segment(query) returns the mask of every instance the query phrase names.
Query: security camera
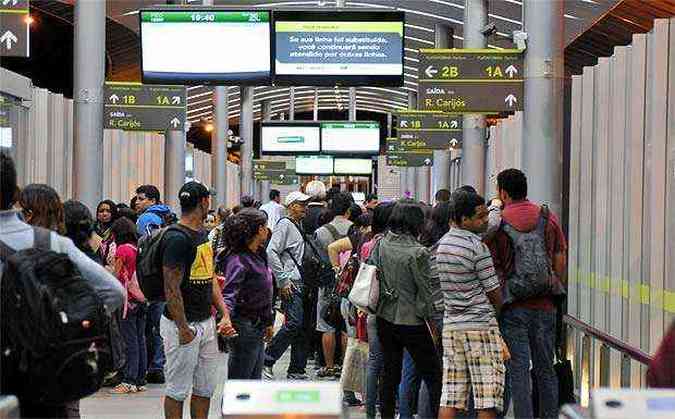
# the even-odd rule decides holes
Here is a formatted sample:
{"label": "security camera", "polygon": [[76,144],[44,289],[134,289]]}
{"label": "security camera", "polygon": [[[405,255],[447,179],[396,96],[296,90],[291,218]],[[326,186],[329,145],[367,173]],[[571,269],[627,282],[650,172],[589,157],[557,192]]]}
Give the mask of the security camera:
{"label": "security camera", "polygon": [[528,35],[527,33],[523,31],[518,30],[513,32],[513,42],[517,45],[517,49],[524,50],[527,48],[527,43]]}
{"label": "security camera", "polygon": [[493,23],[489,23],[484,27],[482,28],[481,33],[486,37],[492,36],[493,35],[497,32],[497,28],[495,24]]}

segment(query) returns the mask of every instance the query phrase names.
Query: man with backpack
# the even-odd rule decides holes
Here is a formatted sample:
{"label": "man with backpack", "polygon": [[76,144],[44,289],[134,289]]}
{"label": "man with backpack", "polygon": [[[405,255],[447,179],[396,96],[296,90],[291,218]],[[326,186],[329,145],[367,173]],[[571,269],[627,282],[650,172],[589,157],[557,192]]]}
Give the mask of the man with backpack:
{"label": "man with backpack", "polygon": [[[160,193],[157,187],[153,185],[141,185],[136,190],[136,209],[140,215],[136,223],[138,232],[139,240],[170,223],[174,215],[169,207],[160,203]],[[165,361],[165,357],[160,329],[160,319],[165,308],[165,303],[160,301],[150,301],[148,315],[146,333],[148,352],[148,363],[147,382],[162,385],[165,381],[163,370]]]}
{"label": "man with backpack", "polygon": [[[161,299],[166,300],[166,308],[160,322],[160,330],[164,342],[166,383],[164,407],[166,418],[182,418],[184,400],[192,393],[190,409],[194,418],[204,418],[208,416],[210,401],[217,383],[216,371],[219,360],[217,332],[228,337],[236,334],[230,322],[229,313],[224,303],[220,287],[215,278],[213,251],[203,224],[210,207],[210,193],[205,186],[197,182],[187,182],[180,190],[178,196],[181,208],[181,217],[178,224],[167,227],[159,240],[162,275]],[[149,283],[147,276],[143,275],[139,279],[145,295],[151,295],[156,292],[156,287]],[[211,312],[212,304],[217,307],[223,318],[217,328]],[[154,253],[148,247],[149,254]],[[144,263],[142,257],[139,266]]]}
{"label": "man with backpack", "polygon": [[[336,338],[336,326],[328,323],[324,317],[331,299],[333,303],[341,304],[340,298],[332,294],[334,283],[326,287],[319,288],[317,307],[317,331],[323,333],[322,340],[323,352],[326,366],[317,372],[317,378],[338,378],[341,372],[335,368],[335,356],[336,340],[339,336],[342,345],[343,353],[346,346],[346,339],[342,339],[341,332]],[[326,253],[329,245],[336,241],[346,237],[353,223],[349,219],[351,206],[353,202],[353,198],[351,194],[344,192],[339,192],[333,196],[330,206],[335,215],[333,220],[316,230],[315,235],[319,244]],[[335,267],[337,272],[340,267]]]}
{"label": "man with backpack", "polygon": [[108,344],[102,336],[107,328],[109,314],[124,305],[126,294],[120,283],[109,273],[79,250],[70,239],[41,228],[34,228],[22,221],[18,211],[12,209],[17,199],[18,192],[16,171],[12,159],[3,152],[0,156],[0,277],[2,288],[0,305],[2,326],[1,370],[2,376],[1,394],[15,394],[19,398],[22,417],[62,417],[66,415],[65,404],[92,394],[101,387],[105,366],[101,364],[109,357],[98,350]]}
{"label": "man with backpack", "polygon": [[[511,353],[511,359],[507,364],[507,399],[509,394],[513,397],[515,416],[519,418],[558,417],[558,383],[554,365],[556,330],[556,312],[555,297],[562,294],[562,281],[566,260],[567,244],[557,216],[548,210],[546,205],[541,206],[527,199],[527,180],[525,174],[518,169],[506,169],[497,176],[499,198],[505,204],[500,229],[485,242],[490,248],[496,270],[501,280],[504,305],[499,321],[501,332]],[[530,364],[538,387],[540,412],[533,412]]]}
{"label": "man with backpack", "polygon": [[287,349],[291,345],[291,359],[286,378],[293,380],[304,380],[308,378],[305,370],[307,362],[307,340],[304,328],[303,295],[305,291],[305,286],[300,269],[305,251],[305,238],[302,230],[301,223],[306,214],[306,205],[310,197],[298,191],[289,193],[285,200],[288,217],[280,219],[273,231],[272,236],[267,248],[267,254],[270,268],[274,274],[285,317],[285,322],[266,349],[263,373],[264,378],[270,380],[274,378],[273,369],[274,364],[280,359]]}

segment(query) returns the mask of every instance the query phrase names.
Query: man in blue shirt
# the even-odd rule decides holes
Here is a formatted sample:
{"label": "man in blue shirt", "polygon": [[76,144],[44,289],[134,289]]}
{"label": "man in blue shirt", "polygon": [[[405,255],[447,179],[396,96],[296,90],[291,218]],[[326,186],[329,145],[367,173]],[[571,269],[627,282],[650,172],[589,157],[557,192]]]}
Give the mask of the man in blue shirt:
{"label": "man in blue shirt", "polygon": [[136,206],[140,215],[137,221],[137,231],[140,238],[154,230],[160,228],[166,224],[166,220],[172,216],[171,209],[160,202],[160,193],[157,187],[153,185],[140,185],[136,191]]}

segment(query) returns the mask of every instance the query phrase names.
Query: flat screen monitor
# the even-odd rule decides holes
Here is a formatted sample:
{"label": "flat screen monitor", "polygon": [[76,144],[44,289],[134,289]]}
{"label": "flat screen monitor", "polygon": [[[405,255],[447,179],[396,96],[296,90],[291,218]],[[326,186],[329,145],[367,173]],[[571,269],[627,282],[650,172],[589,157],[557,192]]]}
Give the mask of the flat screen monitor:
{"label": "flat screen monitor", "polygon": [[322,148],[322,152],[333,154],[378,154],[380,147],[380,130],[378,122],[326,122],[321,124]]}
{"label": "flat screen monitor", "polygon": [[365,197],[365,193],[361,192],[353,192],[351,193],[354,200],[357,204],[361,204],[365,201],[366,195]]}
{"label": "flat screen monitor", "polygon": [[262,154],[289,154],[316,153],[320,152],[320,127],[316,124],[277,124],[263,123],[261,130],[261,150]]}
{"label": "flat screen monitor", "polygon": [[404,33],[405,13],[395,11],[366,11],[329,9],[325,10],[303,11],[274,11],[275,51],[275,83],[327,86],[358,86],[362,85],[375,86],[403,86]]}
{"label": "flat screen monitor", "polygon": [[156,9],[140,11],[141,61],[143,82],[147,84],[170,84],[177,85],[214,84],[259,85],[270,84],[273,70],[271,31],[271,11],[258,10],[191,9],[186,10]]}
{"label": "flat screen monitor", "polygon": [[333,156],[297,156],[295,163],[296,165],[295,170],[298,175],[333,175]]}
{"label": "flat screen monitor", "polygon": [[334,161],[334,173],[337,175],[371,175],[373,166],[371,159],[348,159],[336,158]]}

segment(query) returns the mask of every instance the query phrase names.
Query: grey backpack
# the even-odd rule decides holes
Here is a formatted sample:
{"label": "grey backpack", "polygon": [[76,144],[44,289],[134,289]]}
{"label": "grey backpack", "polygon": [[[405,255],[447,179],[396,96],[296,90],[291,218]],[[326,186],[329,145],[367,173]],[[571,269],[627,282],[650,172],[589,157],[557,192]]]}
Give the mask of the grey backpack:
{"label": "grey backpack", "polygon": [[503,223],[502,228],[510,239],[513,247],[514,261],[513,270],[508,276],[504,293],[504,303],[509,303],[530,298],[554,295],[560,292],[557,279],[552,268],[552,262],[547,252],[545,237],[545,232],[549,217],[549,208],[543,204],[536,228],[529,232],[520,232],[507,223]]}

